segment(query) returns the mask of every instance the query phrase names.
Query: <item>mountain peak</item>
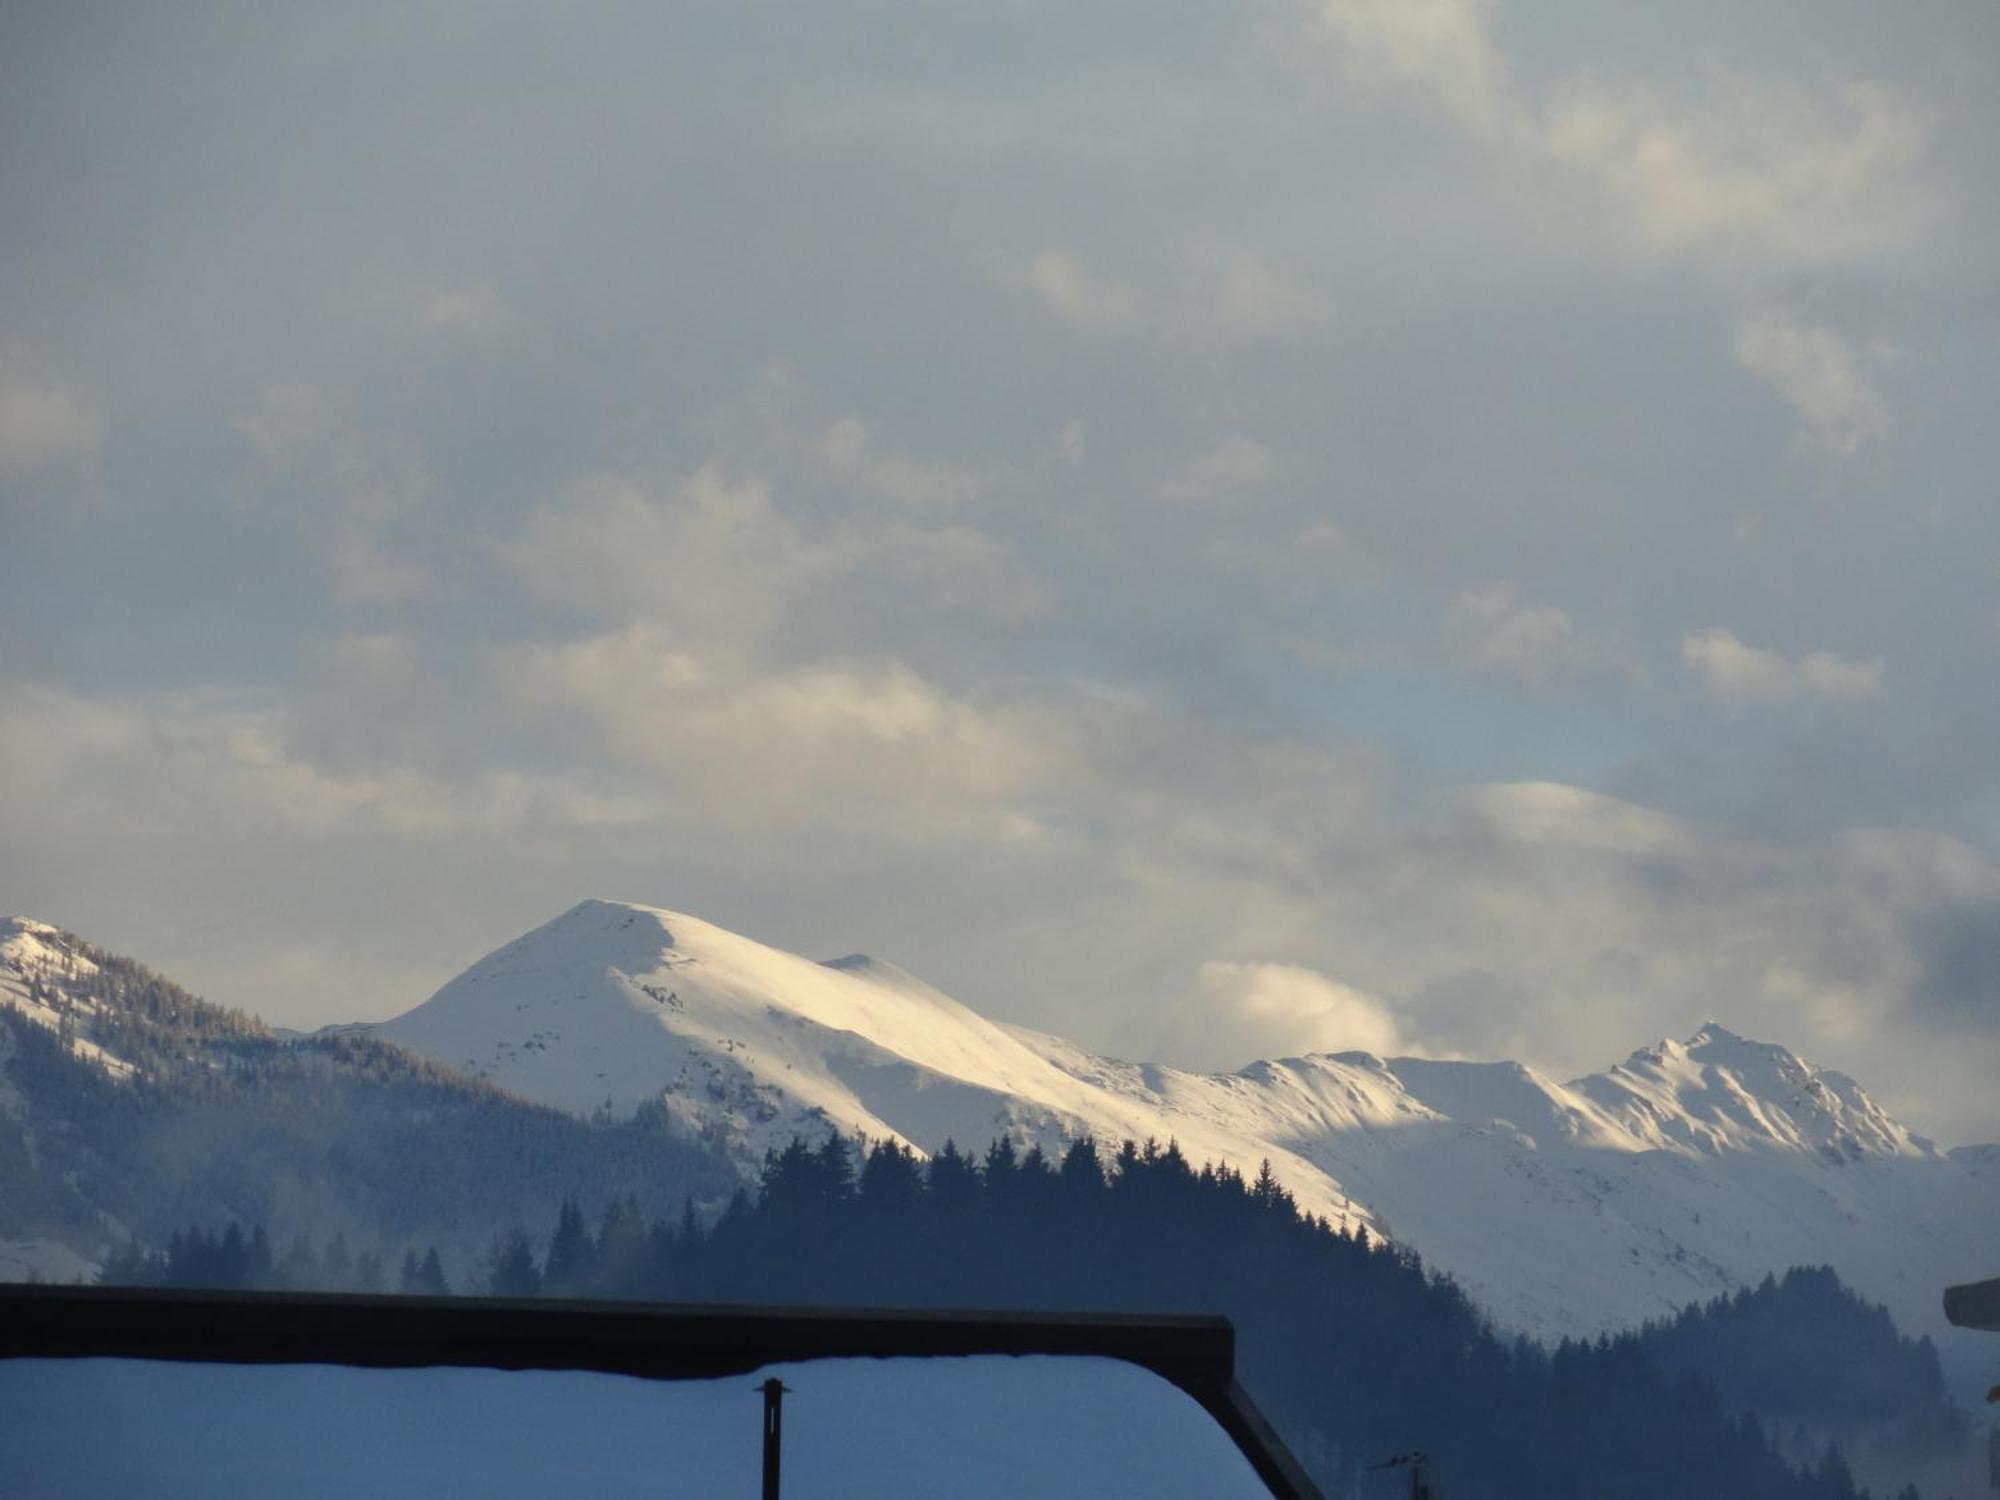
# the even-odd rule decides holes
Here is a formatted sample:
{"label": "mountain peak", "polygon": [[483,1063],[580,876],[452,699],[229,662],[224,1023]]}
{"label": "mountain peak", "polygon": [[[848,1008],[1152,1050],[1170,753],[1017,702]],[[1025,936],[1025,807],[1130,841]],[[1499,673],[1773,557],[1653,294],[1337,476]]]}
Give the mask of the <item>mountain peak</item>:
{"label": "mountain peak", "polygon": [[555,928],[637,925],[648,919],[663,923],[665,919],[680,917],[680,913],[638,903],[595,897],[590,897],[578,902],[540,930],[544,931]]}
{"label": "mountain peak", "polygon": [[95,973],[96,965],[77,951],[76,940],[52,924],[25,916],[0,917],[0,963],[22,972],[66,965]]}
{"label": "mountain peak", "polygon": [[1714,1155],[1746,1148],[1816,1153],[1837,1164],[1869,1156],[1928,1156],[1936,1153],[1932,1143],[1910,1132],[1873,1101],[1851,1077],[1810,1064],[1782,1045],[1748,1039],[1712,1020],[1681,1044],[1670,1039],[1635,1052],[1622,1064],[1572,1084],[1642,1138],[1655,1144]]}
{"label": "mountain peak", "polygon": [[1744,1036],[1715,1021],[1708,1021],[1681,1045],[1688,1055],[1725,1063],[1758,1059],[1780,1067],[1786,1066],[1811,1071],[1810,1067],[1795,1053],[1781,1044],[1755,1040]]}
{"label": "mountain peak", "polygon": [[1744,1044],[1747,1039],[1717,1021],[1708,1020],[1683,1044],[1690,1050],[1717,1044]]}

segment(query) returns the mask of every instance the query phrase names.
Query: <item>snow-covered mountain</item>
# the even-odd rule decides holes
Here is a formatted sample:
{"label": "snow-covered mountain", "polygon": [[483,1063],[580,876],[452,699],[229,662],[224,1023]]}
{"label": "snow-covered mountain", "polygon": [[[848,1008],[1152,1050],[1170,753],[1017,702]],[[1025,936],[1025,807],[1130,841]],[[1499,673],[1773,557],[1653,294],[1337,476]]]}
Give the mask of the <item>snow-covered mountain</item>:
{"label": "snow-covered mountain", "polygon": [[460,1278],[473,1273],[494,1236],[540,1219],[565,1191],[596,1201],[633,1192],[663,1216],[689,1195],[703,1202],[728,1192],[734,1165],[647,1114],[599,1124],[531,1103],[366,1035],[281,1035],[250,1017],[208,1004],[161,976],[41,921],[0,917],[0,1280],[37,1276],[66,1281],[93,1274],[106,1256],[133,1241],[156,1247],[187,1226],[263,1225],[285,1236],[339,1234],[392,1255],[435,1244]]}
{"label": "snow-covered mountain", "polygon": [[722,1135],[748,1171],[796,1133],[861,1132],[933,1151],[949,1136],[976,1149],[1003,1131],[1053,1150],[1085,1131],[1102,1141],[1175,1139],[1191,1161],[1225,1161],[1251,1173],[1265,1157],[1306,1209],[1390,1233],[1454,1276],[1504,1325],[1544,1336],[1591,1333],[1657,1316],[1795,1264],[1832,1263],[1858,1291],[1887,1303],[1908,1329],[1939,1332],[1941,1286],[1990,1274],[2000,1250],[2000,1147],[1944,1151],[1896,1123],[1853,1080],[1710,1024],[1685,1042],[1660,1041],[1604,1072],[1561,1083],[1516,1063],[1453,1062],[1344,1053],[1265,1061],[1219,1076],[1110,1060],[1053,1037],[990,1021],[894,966],[859,955],[816,964],[673,911],[590,900],[477,963],[422,1006],[378,1028],[393,1041],[530,1098],[582,1113],[661,1097],[686,1121]]}
{"label": "snow-covered mountain", "polygon": [[57,1033],[73,1056],[97,1063],[114,1078],[129,1078],[136,1069],[129,1060],[113,1054],[87,1036],[90,1021],[104,1012],[103,1003],[81,991],[77,981],[97,977],[101,966],[53,925],[23,917],[0,917],[0,1004],[46,1030]]}

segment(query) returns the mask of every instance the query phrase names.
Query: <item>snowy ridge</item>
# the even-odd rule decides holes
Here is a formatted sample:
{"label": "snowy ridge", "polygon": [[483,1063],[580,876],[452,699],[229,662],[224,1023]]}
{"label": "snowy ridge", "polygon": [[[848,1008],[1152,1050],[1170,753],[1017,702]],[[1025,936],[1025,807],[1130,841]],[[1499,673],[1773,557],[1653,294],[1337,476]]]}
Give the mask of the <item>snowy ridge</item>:
{"label": "snowy ridge", "polygon": [[1747,1041],[1712,1021],[1685,1044],[1667,1040],[1634,1053],[1625,1063],[1575,1084],[1652,1147],[1699,1151],[1709,1155],[1755,1147],[1819,1151],[1836,1161],[1875,1156],[1936,1157],[1935,1145],[1898,1124],[1847,1075],[1813,1067],[1781,1046]]}
{"label": "snowy ridge", "polygon": [[1937,1294],[1943,1284],[1987,1274],[2000,1233],[2000,1149],[1941,1151],[1888,1117],[1853,1080],[1710,1024],[1686,1042],[1662,1041],[1604,1072],[1561,1083],[1520,1064],[1387,1059],[1356,1052],[1270,1060],[1216,1076],[1102,1057],[1057,1037],[991,1022],[899,968],[859,955],[815,964],[674,911],[590,900],[479,962],[419,1008],[379,1028],[390,1039],[536,1100],[583,1113],[659,1100],[685,1121],[725,1139],[747,1173],[794,1134],[839,1129],[935,1150],[948,1136],[976,1149],[1003,1131],[1053,1151],[1078,1135],[1176,1141],[1191,1161],[1223,1161],[1251,1174],[1266,1157],[1305,1210],[1394,1235],[1455,1276],[1504,1325],[1546,1336],[1587,1334],[1657,1316],[1795,1264],[1828,1263],[1913,1330],[1941,1331]]}
{"label": "snowy ridge", "polygon": [[[656,1103],[727,1148],[747,1178],[771,1148],[832,1129],[900,1140],[926,1155],[951,1138],[976,1151],[1001,1132],[1054,1153],[1086,1132],[1104,1143],[1174,1139],[1191,1162],[1225,1162],[1250,1175],[1265,1158],[1305,1210],[1396,1238],[1455,1276],[1501,1326],[1542,1336],[1587,1335],[1662,1315],[1793,1265],[1831,1263],[1861,1294],[1886,1303],[1906,1330],[1932,1333],[1962,1389],[1991,1364],[1977,1338],[1944,1327],[1938,1299],[1942,1285],[1989,1276],[2000,1237],[2000,1145],[1940,1149],[1897,1123],[1851,1079],[1711,1023],[1685,1042],[1662,1040],[1605,1071],[1562,1083],[1520,1063],[1381,1058],[1360,1051],[1265,1060],[1224,1075],[1105,1058],[1059,1037],[991,1021],[894,965],[860,955],[813,963],[675,911],[590,900],[481,960],[419,1007],[388,1023],[327,1028],[378,1035],[528,1099],[584,1115]],[[120,1078],[135,1069],[87,1041],[97,967],[88,950],[46,923],[0,919],[0,1002]]]}
{"label": "snowy ridge", "polygon": [[[381,1036],[537,1101],[578,1112],[623,1111],[656,1098],[690,1124],[722,1136],[750,1171],[797,1134],[822,1135],[830,1128],[902,1141],[927,1154],[949,1137],[976,1149],[1003,1132],[1051,1148],[1089,1132],[1107,1140],[1175,1136],[1196,1159],[1244,1160],[1242,1136],[1193,1114],[1170,1121],[1146,1083],[1108,1087],[1091,1076],[1126,1066],[1075,1054],[1074,1066],[896,968],[857,954],[823,964],[766,947],[685,914],[603,901],[588,901],[477,963],[422,1006],[377,1028]],[[1300,1156],[1284,1163],[1317,1209],[1355,1218],[1359,1211],[1326,1175]],[[1153,1068],[1151,1083],[1196,1078]],[[1294,1154],[1260,1145],[1258,1159]]]}
{"label": "snowy ridge", "polygon": [[25,917],[0,917],[0,1005],[11,1009],[37,1025],[57,1034],[69,1034],[68,1047],[74,1055],[97,1063],[115,1077],[130,1078],[135,1066],[75,1032],[101,1009],[96,1001],[71,992],[71,981],[96,974],[99,968],[69,937],[50,924]]}

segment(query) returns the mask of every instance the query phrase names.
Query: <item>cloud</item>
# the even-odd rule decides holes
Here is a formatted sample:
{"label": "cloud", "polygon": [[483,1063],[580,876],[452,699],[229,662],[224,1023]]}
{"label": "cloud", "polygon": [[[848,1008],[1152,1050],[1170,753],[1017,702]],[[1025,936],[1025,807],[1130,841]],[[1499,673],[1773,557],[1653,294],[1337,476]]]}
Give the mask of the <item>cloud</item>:
{"label": "cloud", "polygon": [[272,838],[339,841],[415,835],[442,838],[475,830],[504,831],[549,824],[626,822],[630,806],[580,793],[565,781],[491,768],[450,775],[392,757],[342,767],[302,746],[293,714],[262,697],[218,692],[88,695],[19,682],[10,684],[0,719],[0,765],[11,784],[52,799],[34,808],[23,806],[17,823],[34,827],[37,847],[88,798],[105,825],[123,827],[133,849],[164,850],[183,842],[192,862],[210,858],[237,839],[249,844]]}
{"label": "cloud", "polygon": [[1335,310],[1327,297],[1304,277],[1273,262],[1269,256],[1238,245],[1219,252],[1199,252],[1179,257],[1181,264],[1170,273],[1156,274],[1147,285],[1094,271],[1073,253],[1050,250],[1033,258],[1024,279],[1046,306],[1067,322],[1105,332],[1133,335],[1212,357],[1222,349],[1240,353],[1243,346],[1288,340],[1332,324]]}
{"label": "cloud", "polygon": [[103,439],[103,422],[95,410],[68,388],[33,377],[18,369],[0,366],[0,481],[22,480],[85,461],[97,451]]}
{"label": "cloud", "polygon": [[1463,669],[1509,678],[1540,693],[1559,690],[1592,673],[1631,677],[1637,671],[1628,649],[1617,638],[1580,630],[1565,610],[1555,606],[1520,601],[1512,584],[1503,582],[1462,592],[1448,605],[1440,629],[1446,660]]}
{"label": "cloud", "polygon": [[[737,923],[771,939],[809,931],[833,948],[864,939],[984,1010],[1146,1059],[1223,1068],[1262,1054],[1343,1048],[1517,1057],[1563,1077],[1715,1016],[1852,1072],[1923,1126],[1952,1134],[2000,1126],[1978,1081],[1998,1064],[1981,992],[1965,992],[2000,909],[2000,869],[1980,851],[1933,834],[1887,830],[1800,840],[1749,838],[1614,797],[1549,782],[1427,789],[1363,746],[1337,750],[1189,719],[1133,695],[973,697],[886,660],[773,668],[683,645],[656,627],[636,627],[564,643],[504,648],[491,669],[435,663],[428,692],[408,690],[412,662],[392,641],[354,638],[332,654],[400,715],[456,718],[444,704],[498,698],[475,755],[426,764],[400,744],[317,748],[283,707],[224,695],[89,696],[14,682],[0,696],[0,841],[15,854],[0,884],[85,930],[158,932],[163,964],[186,951],[193,979],[261,972],[269,931],[374,930],[439,983],[455,963],[604,884],[733,919],[726,891],[779,891],[779,913]],[[277,995],[217,984],[214,997],[302,1020],[397,1009],[425,991],[383,995],[392,958],[353,945],[315,990]],[[255,919],[240,948],[192,945],[175,931],[276,904],[286,920]],[[159,904],[194,873],[199,899]]]}
{"label": "cloud", "polygon": [[[1268,8],[1171,8],[1133,28],[1073,8],[1039,46],[1012,6],[949,7],[887,66],[862,8],[839,8],[789,52],[665,6],[580,22],[522,6],[494,26],[245,30],[199,8],[140,50],[48,33],[73,66],[18,70],[47,129],[24,141],[6,257],[40,362],[5,362],[109,430],[30,448],[103,469],[120,503],[7,534],[1,664],[63,674],[70,700],[14,695],[0,879],[28,907],[143,916],[168,944],[186,911],[262,902],[235,951],[316,929],[337,961],[298,993],[220,988],[217,998],[337,1016],[393,995],[415,953],[438,975],[596,889],[666,901],[807,951],[886,952],[995,1014],[1098,1042],[1219,960],[1307,969],[1381,1000],[1408,1035],[1440,1048],[1588,1068],[1717,1011],[1956,1119],[1995,1115],[1992,1055],[1933,1035],[1965,1011],[1912,998],[1915,974],[1972,972],[1986,948],[1971,920],[1921,946],[1903,917],[1968,896],[1916,844],[1893,874],[1826,829],[1922,821],[1989,842],[2000,712],[1986,703],[2000,510],[1985,504],[1994,192],[1982,159],[2000,97],[1938,61],[1964,45],[1944,10],[1829,16],[1802,50],[1722,0],[1578,28],[1517,0],[1272,0]],[[1711,624],[1783,620],[1696,660],[1807,705],[1888,690],[1873,642],[1898,641],[1895,714],[1703,713],[1622,686],[1638,647]],[[307,139],[271,123],[267,88],[331,47],[353,79]],[[518,107],[503,55],[564,57],[601,84],[553,109]],[[1843,452],[1841,515],[1798,506],[1816,475],[1782,459],[1795,422],[1812,465]],[[163,115],[147,80],[222,65],[207,100]],[[248,474],[232,507],[219,414],[242,411]],[[116,180],[124,234],[107,237],[83,183]],[[262,973],[221,945],[182,945],[207,975]],[[459,367],[433,357],[495,336],[508,357]],[[215,689],[197,700],[111,691],[147,679]],[[416,154],[378,151],[385,101]],[[1709,667],[1665,662],[1694,704]],[[1735,831],[1672,813],[1742,809]],[[1483,786],[1502,774],[1593,783]]]}
{"label": "cloud", "polygon": [[1022,465],[978,467],[909,452],[869,418],[851,412],[828,420],[811,414],[812,397],[788,366],[773,364],[700,424],[704,456],[688,472],[597,472],[566,484],[491,548],[509,573],[535,595],[591,621],[615,625],[644,622],[673,630],[685,643],[728,647],[769,664],[883,650],[896,655],[913,638],[932,643],[973,638],[995,624],[1018,625],[1045,617],[1055,605],[1051,592],[987,518],[1002,520],[1026,484],[1046,482],[1046,453]]}
{"label": "cloud", "polygon": [[1127,330],[1138,323],[1141,301],[1139,291],[1128,283],[1093,275],[1071,253],[1048,251],[1039,254],[1028,269],[1028,283],[1050,309],[1068,322],[1104,330]]}
{"label": "cloud", "polygon": [[476,343],[491,343],[506,335],[520,320],[501,296],[493,279],[480,277],[434,292],[423,298],[417,310],[418,325],[425,332],[453,337]]}
{"label": "cloud", "polygon": [[[289,707],[261,693],[86,694],[19,680],[0,680],[0,778],[12,791],[0,804],[0,909],[41,915],[142,960],[220,1003],[238,1005],[284,1025],[391,1015],[408,1008],[508,930],[502,909],[523,920],[544,916],[611,863],[608,851],[675,828],[672,803],[588,778],[488,764],[426,767],[406,756],[317,752]],[[469,699],[468,682],[432,677],[418,707]]]}
{"label": "cloud", "polygon": [[766,637],[788,620],[800,597],[838,567],[833,557],[815,550],[802,527],[778,509],[768,483],[754,476],[733,477],[710,462],[657,498],[632,480],[608,475],[577,482],[557,501],[537,509],[520,533],[500,548],[513,573],[533,592],[596,618],[653,620],[668,623],[697,638],[729,634],[749,644]]}
{"label": "cloud", "polygon": [[1488,5],[1479,0],[1328,0],[1315,8],[1315,18],[1351,80],[1360,86],[1415,97],[1482,137],[1498,139],[1520,130],[1522,105],[1505,60],[1491,34]]}
{"label": "cloud", "polygon": [[[1330,973],[1393,1017],[1397,1046],[1419,1039],[1432,1054],[1520,1058],[1558,1077],[1604,1067],[1644,1041],[1688,1033],[1710,1016],[1855,1074],[1892,1107],[1958,1140],[2000,1129],[1975,1080],[2000,1054],[1974,1003],[1942,1008],[1931,997],[1945,975],[1963,975],[1985,946],[1986,923],[1924,924],[1926,912],[2000,908],[2000,866],[1963,843],[1906,829],[1810,838],[1753,838],[1600,793],[1555,783],[1495,783],[1424,791],[1404,784],[1357,782],[1319,809],[1297,798],[1309,761],[1286,762],[1268,758],[1208,777],[1197,826],[1168,834],[1169,816],[1109,792],[1106,839],[1121,847],[1120,870],[1146,873],[1142,899],[1090,897],[1094,923],[1142,920],[1133,942]],[[1257,1011],[1173,1000],[1131,1017],[1113,1050],[1196,1066],[1234,1066],[1260,1048],[1319,1045],[1307,1031],[1286,1032],[1318,990],[1302,982]],[[1253,776],[1260,789],[1289,785],[1286,797],[1248,795]],[[1177,996],[1181,984],[1162,972],[1158,993]],[[1328,1012],[1366,1025],[1369,1008]]]}
{"label": "cloud", "polygon": [[[624,477],[607,475],[580,482],[555,503],[541,507],[499,553],[531,590],[596,619],[650,621],[671,626],[692,641],[729,641],[740,648],[809,650],[827,642],[830,627],[860,628],[869,620],[958,618],[1019,623],[1048,609],[1049,595],[1005,545],[976,528],[926,511],[915,516],[783,503],[771,480],[755,473],[732,474],[712,460],[659,495]],[[886,486],[899,508],[968,492],[950,472],[875,462],[857,428],[836,428],[832,470],[877,492]]]}
{"label": "cloud", "polygon": [[1408,99],[1450,121],[1483,148],[1532,172],[1553,173],[1593,195],[1601,215],[1630,250],[1650,258],[1700,254],[1789,265],[1847,262],[1914,236],[1924,211],[1910,200],[1908,169],[1924,148],[1928,128],[1921,111],[1880,84],[1853,79],[1818,85],[1753,78],[1713,65],[1678,92],[1650,81],[1582,70],[1538,87],[1523,80],[1495,39],[1492,5],[1481,0],[1323,0],[1312,9],[1312,26],[1355,86]]}
{"label": "cloud", "polygon": [[1880,86],[1855,81],[1813,91],[1711,70],[1694,95],[1676,96],[1651,86],[1576,77],[1554,91],[1536,139],[1547,158],[1588,174],[1619,213],[1635,246],[1664,257],[1697,251],[1806,266],[1854,260],[1914,236],[1924,215],[1905,201],[1906,172],[1922,148],[1926,129],[1918,112]]}
{"label": "cloud", "polygon": [[834,422],[817,438],[816,449],[831,476],[857,494],[901,505],[949,508],[971,503],[990,487],[990,478],[962,466],[919,458],[883,445],[875,426],[851,414]]}
{"label": "cloud", "polygon": [[1201,964],[1193,991],[1154,1033],[1157,1043],[1184,1065],[1210,1071],[1234,1069],[1254,1060],[1322,1052],[1366,1051],[1381,1056],[1407,1055],[1410,1051],[1394,1015],[1382,1000],[1304,966],[1269,962],[1209,961]]}
{"label": "cloud", "polygon": [[1831,466],[1850,460],[1865,449],[1888,442],[1897,425],[1876,373],[1883,360],[1858,350],[1833,330],[1762,314],[1738,323],[1733,342],[1734,357],[1743,368],[1768,383],[1791,409],[1797,421],[1795,448],[1801,455]]}
{"label": "cloud", "polygon": [[1712,628],[1688,634],[1682,641],[1682,659],[1695,672],[1708,696],[1727,701],[1780,701],[1810,697],[1849,701],[1877,698],[1884,693],[1884,665],[1881,659],[1852,660],[1827,652],[1814,652],[1792,661],[1775,652],[1745,644],[1725,628]]}
{"label": "cloud", "polygon": [[2000,899],[1989,892],[1985,897],[1945,903],[1918,913],[1911,922],[1909,935],[1920,969],[1920,994],[1948,1016],[1956,1016],[1975,1025],[1990,1026],[2000,1015]]}
{"label": "cloud", "polygon": [[952,697],[894,660],[766,668],[735,654],[691,650],[657,627],[641,625],[564,644],[509,649],[499,661],[503,687],[518,710],[534,719],[579,719],[619,761],[655,772],[669,795],[697,796],[717,823],[839,823],[857,820],[941,833],[967,822],[1019,826],[1010,804],[1032,792],[1049,769],[1050,754],[1030,720],[1007,709]]}

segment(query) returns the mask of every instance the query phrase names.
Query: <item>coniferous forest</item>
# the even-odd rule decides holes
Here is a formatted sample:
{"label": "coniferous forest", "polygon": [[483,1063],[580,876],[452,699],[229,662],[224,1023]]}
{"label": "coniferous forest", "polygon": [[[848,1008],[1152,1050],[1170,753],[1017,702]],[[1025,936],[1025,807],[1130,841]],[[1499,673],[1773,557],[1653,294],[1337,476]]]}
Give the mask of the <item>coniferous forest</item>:
{"label": "coniferous forest", "polygon": [[[1863,1492],[1829,1437],[1851,1413],[1947,1437],[1958,1432],[1928,1345],[1907,1340],[1826,1272],[1802,1272],[1639,1332],[1552,1348],[1496,1336],[1458,1287],[1407,1251],[1302,1214],[1266,1170],[1255,1179],[1187,1161],[1175,1146],[1125,1144],[1108,1162],[1085,1140],[1056,1162],[1000,1139],[979,1157],[948,1146],[928,1162],[887,1143],[862,1152],[835,1136],[816,1148],[801,1141],[767,1159],[761,1195],[739,1192],[711,1223],[686,1205],[676,1221],[646,1220],[636,1199],[616,1196],[589,1216],[575,1195],[562,1200],[550,1231],[501,1234],[457,1291],[651,1300],[1226,1313],[1238,1327],[1239,1376],[1329,1494],[1347,1494],[1370,1464],[1410,1448],[1429,1452],[1456,1495],[1542,1500],[1705,1496],[1721,1500],[1846,1500]],[[106,1279],[196,1285],[311,1285],[436,1292],[447,1284],[434,1248],[360,1249],[301,1240],[276,1248],[261,1228],[183,1231],[161,1253],[132,1253],[106,1269]],[[1838,1358],[1810,1358],[1830,1326],[1840,1340]]]}

